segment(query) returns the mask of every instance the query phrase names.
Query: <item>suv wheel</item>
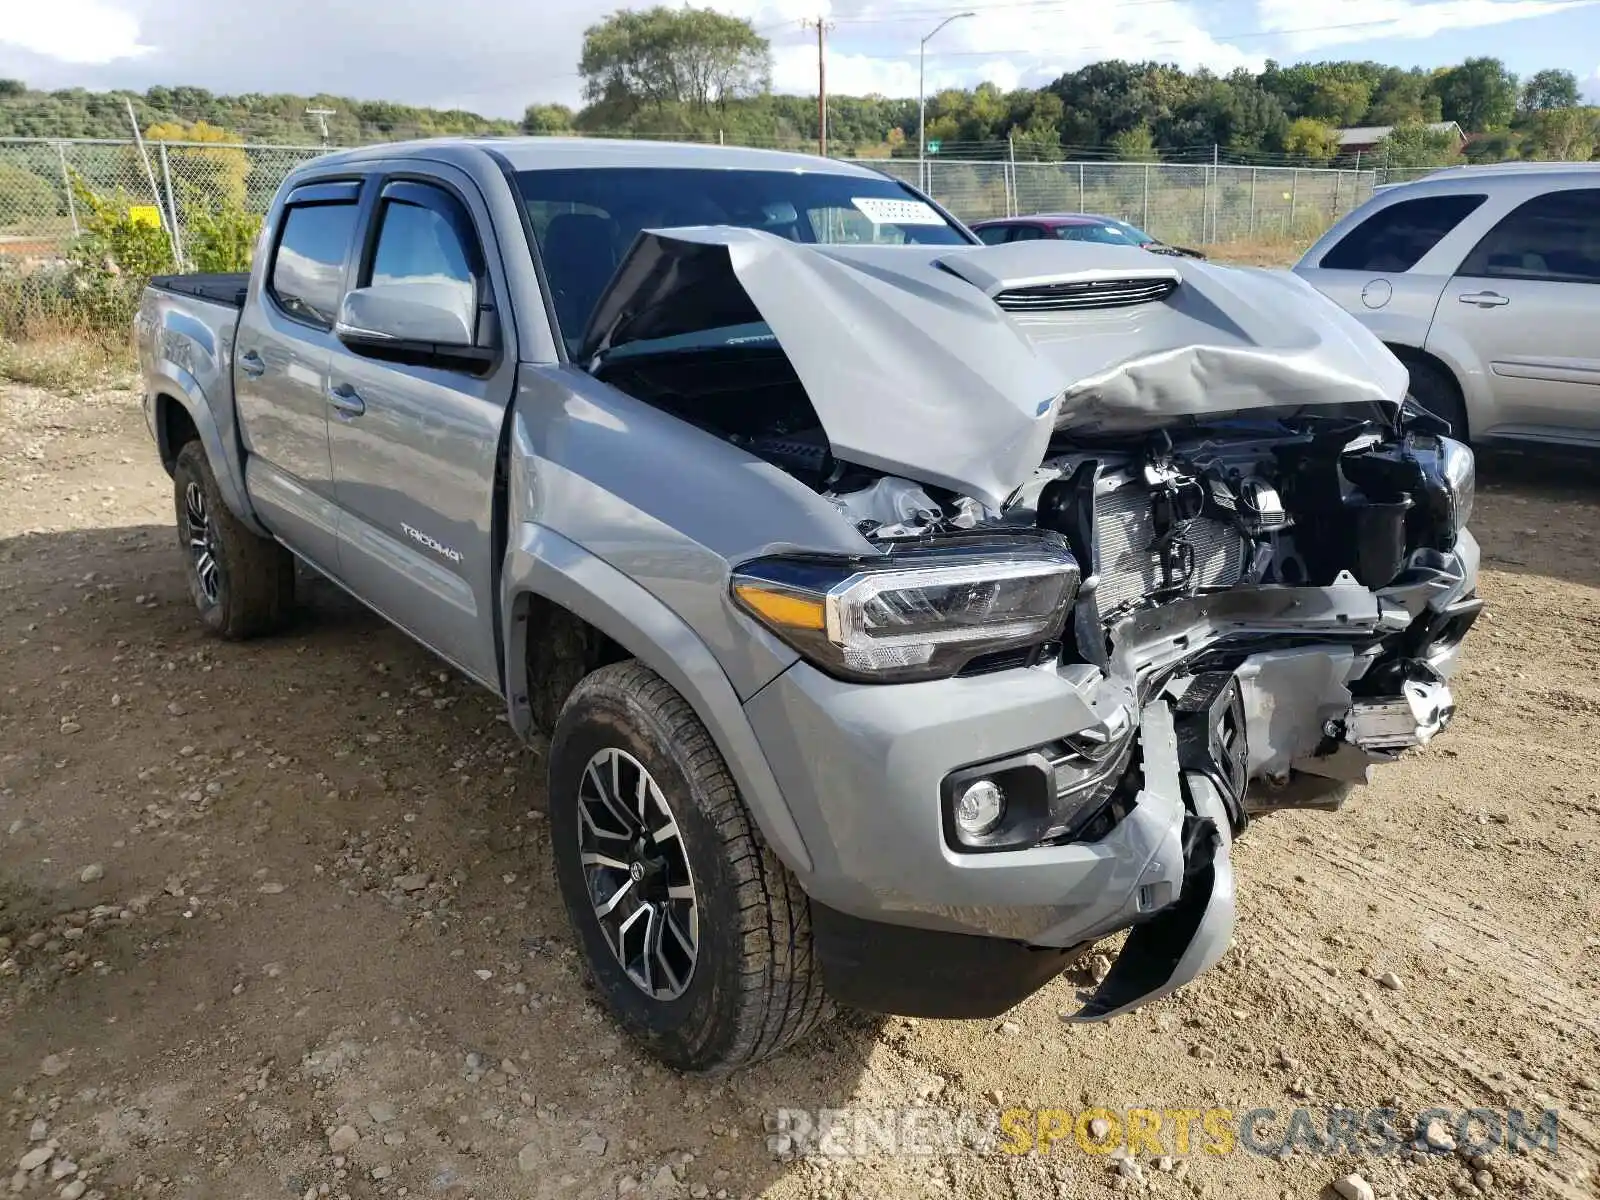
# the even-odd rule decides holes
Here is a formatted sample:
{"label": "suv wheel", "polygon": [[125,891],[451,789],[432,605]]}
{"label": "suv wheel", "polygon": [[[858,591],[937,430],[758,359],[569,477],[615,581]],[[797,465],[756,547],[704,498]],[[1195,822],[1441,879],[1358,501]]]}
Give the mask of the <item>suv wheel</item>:
{"label": "suv wheel", "polygon": [[764,844],[713,742],[689,706],[669,684],[641,664],[625,661],[586,676],[565,702],[551,740],[549,774],[550,822],[559,887],[595,985],[615,1020],[657,1056],[678,1069],[717,1074],[769,1057],[812,1030],[829,1010],[812,950],[809,903],[795,879]]}
{"label": "suv wheel", "polygon": [[185,555],[189,590],[202,620],[209,630],[228,639],[242,639],[269,632],[282,624],[293,604],[294,568],[292,556],[276,542],[256,536],[235,517],[222,500],[202,443],[191,440],[179,451],[173,473],[179,545]]}

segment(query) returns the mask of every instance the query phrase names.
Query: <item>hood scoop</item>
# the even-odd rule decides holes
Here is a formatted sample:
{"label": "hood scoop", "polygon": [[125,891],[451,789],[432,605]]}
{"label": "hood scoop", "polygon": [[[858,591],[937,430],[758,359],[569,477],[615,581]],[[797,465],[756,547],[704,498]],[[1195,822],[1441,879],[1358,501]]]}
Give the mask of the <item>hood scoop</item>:
{"label": "hood scoop", "polygon": [[1147,252],[1137,247],[1096,246],[1090,255],[1070,243],[1041,243],[1036,241],[1005,244],[985,249],[982,253],[950,253],[936,260],[938,267],[979,289],[1004,311],[1018,314],[1109,309],[1166,300],[1177,290],[1184,277],[1172,266],[1155,264]]}
{"label": "hood scoop", "polygon": [[1177,278],[1108,278],[1089,280],[1075,280],[1005,289],[994,297],[996,304],[1006,312],[1019,313],[1077,311],[1116,308],[1164,300],[1180,286]]}

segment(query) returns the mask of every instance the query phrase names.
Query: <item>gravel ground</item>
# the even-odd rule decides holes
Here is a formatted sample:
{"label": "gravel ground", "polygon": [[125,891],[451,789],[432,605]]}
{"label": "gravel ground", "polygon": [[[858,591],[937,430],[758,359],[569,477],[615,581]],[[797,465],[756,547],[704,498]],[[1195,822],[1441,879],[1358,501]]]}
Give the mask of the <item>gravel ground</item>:
{"label": "gravel ground", "polygon": [[[308,581],[304,618],[286,635],[244,646],[207,640],[191,614],[174,539],[171,492],[126,391],[75,399],[0,387],[0,1167],[24,1196],[257,1197],[699,1197],[1227,1195],[1231,1197],[1516,1195],[1592,1197],[1600,1130],[1600,931],[1595,900],[1600,870],[1600,490],[1529,468],[1487,470],[1477,509],[1490,611],[1471,636],[1456,725],[1432,747],[1385,771],[1341,813],[1277,815],[1254,824],[1236,851],[1241,914],[1236,945],[1216,970],[1178,996],[1101,1027],[1063,1024],[1092,959],[998,1022],[944,1023],[845,1016],[800,1050],[718,1085],[657,1069],[619,1037],[588,995],[551,879],[540,758],[511,739],[496,702],[327,586]],[[1025,1108],[1275,1109],[1394,1106],[1408,1123],[1429,1108],[1559,1109],[1558,1151],[1513,1155],[1211,1152],[1166,1140],[1126,1161],[1082,1152],[1069,1137],[1048,1153],[795,1154],[769,1132],[775,1110],[915,1105],[943,1114]]]}

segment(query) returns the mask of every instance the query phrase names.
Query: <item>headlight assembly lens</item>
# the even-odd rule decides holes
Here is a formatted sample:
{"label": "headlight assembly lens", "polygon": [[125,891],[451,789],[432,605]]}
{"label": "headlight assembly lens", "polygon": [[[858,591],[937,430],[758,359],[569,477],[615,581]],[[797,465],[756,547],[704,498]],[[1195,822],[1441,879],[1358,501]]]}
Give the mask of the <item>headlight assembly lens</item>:
{"label": "headlight assembly lens", "polygon": [[969,549],[940,552],[912,551],[871,560],[767,559],[748,564],[734,575],[732,591],[739,604],[815,664],[840,676],[886,681],[952,674],[977,655],[1042,642],[1057,634],[1078,587],[1079,567],[1067,548],[1054,540],[1031,538],[1012,545],[983,544]]}
{"label": "headlight assembly lens", "polygon": [[1458,533],[1470,522],[1475,500],[1475,459],[1472,450],[1464,444],[1451,438],[1440,437],[1440,469],[1452,499],[1454,532]]}

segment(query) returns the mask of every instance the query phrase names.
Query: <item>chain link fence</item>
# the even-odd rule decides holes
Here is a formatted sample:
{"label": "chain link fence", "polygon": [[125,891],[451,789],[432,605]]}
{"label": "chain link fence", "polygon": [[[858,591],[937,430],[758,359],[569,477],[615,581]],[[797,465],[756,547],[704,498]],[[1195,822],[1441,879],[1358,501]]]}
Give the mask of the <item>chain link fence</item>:
{"label": "chain link fence", "polygon": [[[1051,211],[1089,211],[1129,221],[1163,240],[1180,245],[1223,244],[1251,239],[1311,239],[1372,194],[1374,171],[1148,163],[963,161],[931,157],[924,166],[927,191],[964,221]],[[79,230],[80,216],[72,185],[75,178],[96,195],[114,198],[167,230],[182,260],[185,229],[197,213],[215,213],[225,206],[261,214],[287,172],[325,151],[322,147],[148,142],[143,149],[132,140],[0,139],[0,254],[41,258],[59,254]],[[857,160],[914,185],[920,173],[916,159]]]}

